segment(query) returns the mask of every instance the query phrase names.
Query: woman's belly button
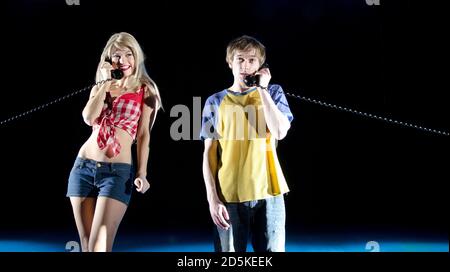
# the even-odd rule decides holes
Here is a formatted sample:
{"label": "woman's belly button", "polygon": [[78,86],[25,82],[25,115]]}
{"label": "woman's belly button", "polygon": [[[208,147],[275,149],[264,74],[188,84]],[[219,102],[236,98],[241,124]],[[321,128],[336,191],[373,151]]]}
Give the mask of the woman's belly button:
{"label": "woman's belly button", "polygon": [[[97,142],[98,133],[98,129],[93,132],[89,138],[81,148],[79,152],[79,156],[86,157],[96,160],[109,160],[107,155],[109,147],[103,148],[105,149],[100,149]],[[119,160],[127,162],[131,160],[131,147],[133,140],[131,136],[125,131],[119,128],[116,128],[115,136],[119,143],[120,143],[121,147],[120,153],[115,157],[110,159]]]}

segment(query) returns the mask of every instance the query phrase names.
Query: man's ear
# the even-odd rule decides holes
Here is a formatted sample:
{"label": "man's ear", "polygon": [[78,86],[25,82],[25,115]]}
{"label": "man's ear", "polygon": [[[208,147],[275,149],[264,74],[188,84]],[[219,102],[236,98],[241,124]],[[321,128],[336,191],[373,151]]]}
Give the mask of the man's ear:
{"label": "man's ear", "polygon": [[231,70],[232,68],[232,64],[228,62],[228,65]]}

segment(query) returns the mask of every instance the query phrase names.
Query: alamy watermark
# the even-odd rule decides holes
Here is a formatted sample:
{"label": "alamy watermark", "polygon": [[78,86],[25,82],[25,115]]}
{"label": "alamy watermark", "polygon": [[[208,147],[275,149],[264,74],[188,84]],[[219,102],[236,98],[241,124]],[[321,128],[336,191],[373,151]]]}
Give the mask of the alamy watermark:
{"label": "alamy watermark", "polygon": [[367,242],[365,247],[366,251],[373,252],[380,252],[380,246],[378,242],[376,241],[370,241],[368,242]]}
{"label": "alamy watermark", "polygon": [[366,4],[370,6],[376,5],[377,6],[381,5],[380,4],[380,0],[365,0]]}
{"label": "alamy watermark", "polygon": [[78,252],[82,251],[80,249],[80,244],[76,241],[68,241],[65,246],[65,251],[68,252]]}
{"label": "alamy watermark", "polygon": [[80,0],[65,0],[66,4],[71,6],[74,5],[78,5],[76,6],[80,5]]}
{"label": "alamy watermark", "polygon": [[[268,134],[264,112],[262,105],[248,105],[244,106],[236,105],[221,105],[220,108],[216,105],[206,105],[202,111],[201,97],[193,97],[193,102],[192,115],[189,107],[183,104],[179,104],[172,107],[170,111],[170,116],[179,118],[173,122],[170,128],[170,134],[172,139],[176,141],[183,140],[199,140],[202,138],[210,138],[216,140],[222,139],[225,140],[252,140],[266,138]],[[218,120],[220,113],[220,121]]]}

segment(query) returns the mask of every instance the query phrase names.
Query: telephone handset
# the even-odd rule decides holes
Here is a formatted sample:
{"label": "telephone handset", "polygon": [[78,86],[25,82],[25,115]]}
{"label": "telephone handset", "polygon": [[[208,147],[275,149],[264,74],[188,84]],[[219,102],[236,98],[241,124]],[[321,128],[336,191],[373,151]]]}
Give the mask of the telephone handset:
{"label": "telephone handset", "polygon": [[[244,82],[248,87],[259,86],[260,82],[259,83],[260,77],[260,75],[256,75],[252,74],[254,75],[248,75],[244,78]],[[269,66],[267,63],[263,63],[259,69],[258,70],[258,71],[264,68],[269,68]]]}
{"label": "telephone handset", "polygon": [[[111,70],[111,78],[118,80],[120,80],[124,75],[123,71],[119,69],[115,69]],[[111,64],[112,65],[113,65],[112,61],[108,56],[107,58],[106,56],[105,61]]]}

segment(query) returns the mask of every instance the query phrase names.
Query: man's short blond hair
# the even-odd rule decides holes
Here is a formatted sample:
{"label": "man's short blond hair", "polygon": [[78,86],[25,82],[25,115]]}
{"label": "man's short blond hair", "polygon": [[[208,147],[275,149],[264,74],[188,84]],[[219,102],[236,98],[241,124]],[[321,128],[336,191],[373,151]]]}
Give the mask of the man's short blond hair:
{"label": "man's short blond hair", "polygon": [[252,49],[255,49],[257,58],[258,58],[261,65],[265,62],[266,56],[266,50],[264,45],[256,39],[250,36],[244,35],[233,40],[228,44],[227,49],[226,60],[228,64],[231,64],[233,58],[236,51],[248,51]]}

